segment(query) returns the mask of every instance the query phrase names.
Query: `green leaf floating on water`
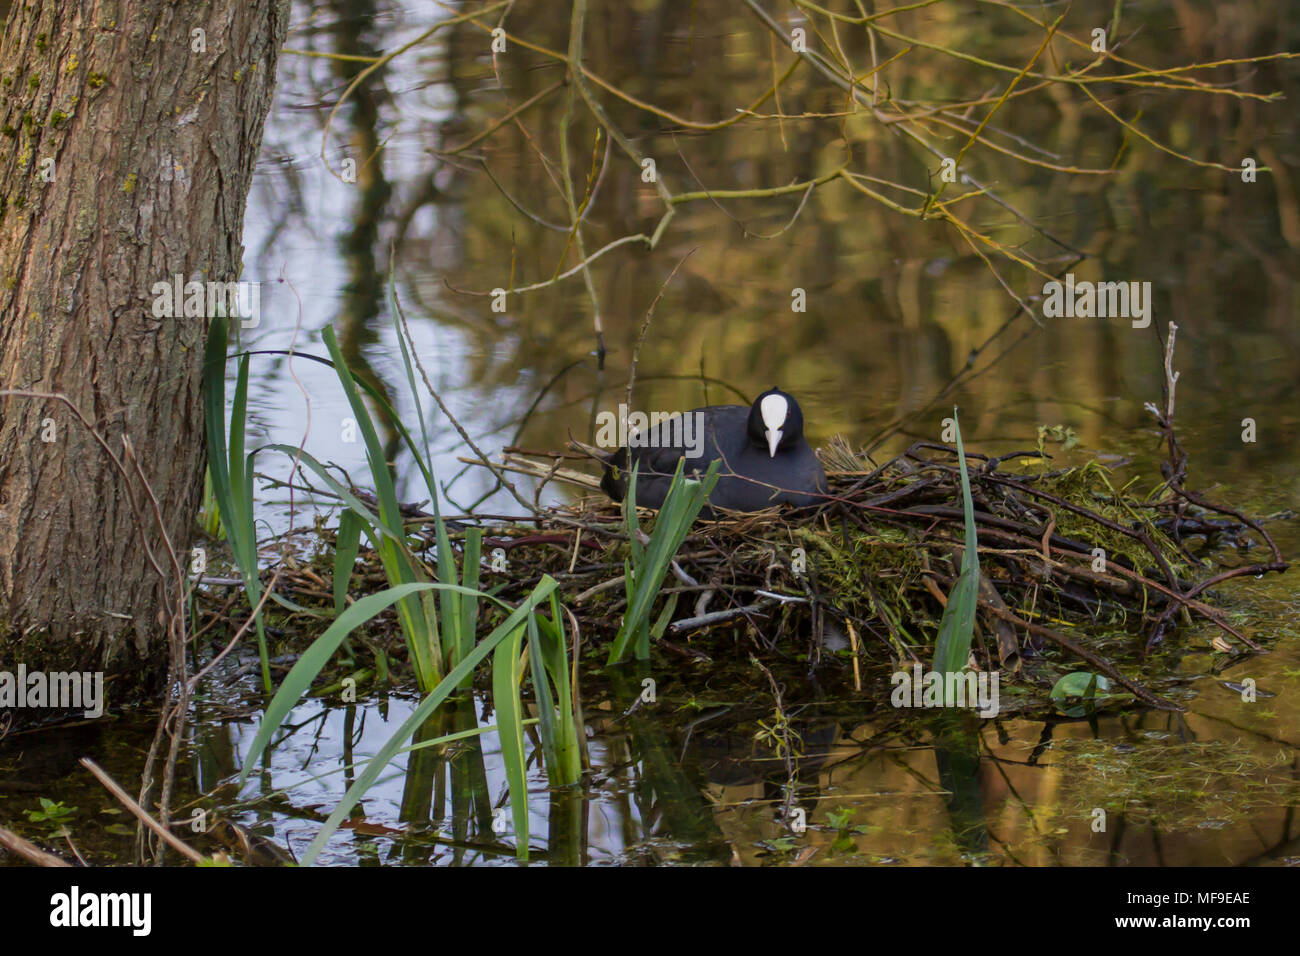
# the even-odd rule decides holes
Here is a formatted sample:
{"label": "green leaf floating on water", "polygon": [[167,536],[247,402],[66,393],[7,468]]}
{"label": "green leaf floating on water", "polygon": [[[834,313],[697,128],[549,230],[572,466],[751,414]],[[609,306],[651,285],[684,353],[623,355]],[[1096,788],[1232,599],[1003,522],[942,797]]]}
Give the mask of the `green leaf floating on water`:
{"label": "green leaf floating on water", "polygon": [[1085,701],[1094,701],[1110,696],[1111,682],[1108,678],[1091,672],[1077,671],[1065,675],[1056,682],[1050,693],[1051,698],[1066,716],[1078,717],[1083,716],[1086,711],[1086,704],[1066,708],[1061,705],[1065,700],[1071,698],[1080,698]]}

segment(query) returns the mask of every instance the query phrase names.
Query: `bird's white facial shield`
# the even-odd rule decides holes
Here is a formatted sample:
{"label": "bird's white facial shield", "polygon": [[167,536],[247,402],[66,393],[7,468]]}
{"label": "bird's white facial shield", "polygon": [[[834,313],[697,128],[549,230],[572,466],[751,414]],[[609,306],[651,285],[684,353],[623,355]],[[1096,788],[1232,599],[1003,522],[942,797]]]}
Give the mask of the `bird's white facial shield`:
{"label": "bird's white facial shield", "polygon": [[770,457],[774,458],[780,441],[783,435],[783,430],[788,414],[788,402],[783,396],[774,394],[763,397],[760,404],[760,412],[764,427],[764,432],[768,442]]}

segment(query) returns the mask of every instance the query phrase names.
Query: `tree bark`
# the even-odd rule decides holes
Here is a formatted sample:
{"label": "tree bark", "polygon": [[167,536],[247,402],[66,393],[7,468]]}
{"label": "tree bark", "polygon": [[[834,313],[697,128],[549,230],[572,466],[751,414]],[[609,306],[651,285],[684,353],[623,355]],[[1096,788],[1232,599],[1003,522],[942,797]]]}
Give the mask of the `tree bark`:
{"label": "tree bark", "polygon": [[130,471],[122,439],[128,438],[158,505],[130,487],[106,451],[62,401],[12,395],[0,396],[0,669],[104,671],[110,705],[155,686],[167,659],[165,609],[176,606],[177,582],[165,539],[186,568],[206,462],[200,387],[207,316],[155,318],[153,284],[178,277],[226,282],[240,277],[244,210],[288,22],[288,0],[38,0],[13,6],[0,47],[0,388],[63,394],[73,403]]}

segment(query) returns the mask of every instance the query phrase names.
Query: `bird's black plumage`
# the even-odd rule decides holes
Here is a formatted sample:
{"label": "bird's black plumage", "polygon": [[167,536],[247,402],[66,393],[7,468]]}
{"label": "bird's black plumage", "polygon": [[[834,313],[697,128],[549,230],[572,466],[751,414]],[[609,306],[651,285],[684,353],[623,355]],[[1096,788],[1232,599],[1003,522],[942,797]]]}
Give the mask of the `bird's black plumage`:
{"label": "bird's black plumage", "polygon": [[[708,406],[690,411],[700,427],[698,454],[692,455],[682,438],[681,426],[662,422],[613,454],[605,464],[601,487],[613,500],[623,501],[632,464],[637,466],[637,505],[661,508],[679,459],[685,458],[684,475],[703,475],[714,460],[721,460],[718,482],[708,500],[711,507],[750,513],[782,503],[802,507],[818,504],[827,490],[824,470],[803,435],[803,412],[792,396],[773,388],[759,396],[751,407],[732,405]],[[780,421],[770,420],[781,413]]]}

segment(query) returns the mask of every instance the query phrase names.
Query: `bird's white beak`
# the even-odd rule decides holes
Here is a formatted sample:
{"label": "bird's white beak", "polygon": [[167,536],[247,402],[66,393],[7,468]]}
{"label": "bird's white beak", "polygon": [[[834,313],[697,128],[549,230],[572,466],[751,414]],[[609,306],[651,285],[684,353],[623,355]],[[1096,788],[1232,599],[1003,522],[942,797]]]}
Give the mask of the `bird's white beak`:
{"label": "bird's white beak", "polygon": [[777,429],[768,429],[765,434],[768,440],[770,457],[774,458],[780,441],[784,431]]}

